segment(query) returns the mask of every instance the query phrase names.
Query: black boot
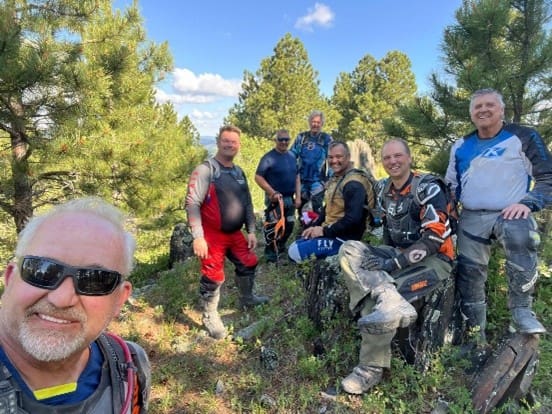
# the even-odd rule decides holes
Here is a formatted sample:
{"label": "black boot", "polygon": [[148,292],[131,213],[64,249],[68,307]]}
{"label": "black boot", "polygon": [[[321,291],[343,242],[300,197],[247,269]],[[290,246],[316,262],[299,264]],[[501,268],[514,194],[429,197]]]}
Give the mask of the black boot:
{"label": "black boot", "polygon": [[253,289],[255,276],[253,275],[239,276],[236,275],[236,284],[239,290],[240,294],[240,305],[243,307],[251,307],[263,304],[268,302],[269,298],[265,296],[258,296],[253,293]]}
{"label": "black boot", "polygon": [[264,251],[264,255],[267,262],[272,263],[276,263],[278,258],[277,251],[275,251],[273,244],[268,245],[268,243],[265,247]]}
{"label": "black boot", "polygon": [[510,294],[510,302],[509,304],[512,316],[512,322],[509,329],[514,332],[518,332],[522,334],[542,334],[546,333],[546,329],[538,320],[535,314],[532,310],[532,295],[528,292],[523,294]]}
{"label": "black boot", "polygon": [[461,308],[462,313],[466,321],[466,332],[465,334],[467,343],[473,343],[477,346],[483,346],[487,343],[485,331],[486,327],[486,311],[487,307],[485,302],[481,302],[479,303],[462,303]]}
{"label": "black boot", "polygon": [[483,368],[491,352],[491,348],[487,343],[485,331],[486,327],[486,311],[487,307],[485,302],[463,302],[461,305],[461,311],[462,315],[465,320],[466,328],[464,335],[463,343],[459,349],[459,358],[468,360],[468,364],[465,368],[466,374],[471,375]]}

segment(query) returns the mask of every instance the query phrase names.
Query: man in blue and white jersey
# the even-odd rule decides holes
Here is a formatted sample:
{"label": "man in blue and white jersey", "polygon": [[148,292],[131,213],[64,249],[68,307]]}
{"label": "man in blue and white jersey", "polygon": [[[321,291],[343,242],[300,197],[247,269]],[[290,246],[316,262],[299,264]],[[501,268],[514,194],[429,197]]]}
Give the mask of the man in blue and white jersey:
{"label": "man in blue and white jersey", "polygon": [[309,130],[302,132],[297,136],[290,149],[298,161],[301,184],[301,193],[302,203],[301,208],[310,201],[312,205],[312,210],[318,214],[322,211],[324,197],[325,185],[327,180],[326,161],[329,149],[329,145],[333,138],[328,134],[322,131],[325,120],[323,111],[313,110],[308,117]]}
{"label": "man in blue and white jersey", "polygon": [[537,226],[532,214],[550,204],[552,191],[552,156],[537,131],[531,128],[504,122],[504,102],[500,93],[492,89],[481,89],[472,95],[470,105],[470,117],[477,129],[459,140],[452,146],[446,179],[462,207],[459,221],[457,245],[458,249],[458,269],[457,286],[461,299],[461,309],[466,319],[467,327],[476,343],[486,344],[485,330],[486,322],[486,299],[485,290],[492,240],[498,240],[505,251],[508,288],[508,306],[512,315],[512,328],[523,334],[539,334],[547,332],[532,311],[532,295],[537,278],[537,250],[540,240]]}

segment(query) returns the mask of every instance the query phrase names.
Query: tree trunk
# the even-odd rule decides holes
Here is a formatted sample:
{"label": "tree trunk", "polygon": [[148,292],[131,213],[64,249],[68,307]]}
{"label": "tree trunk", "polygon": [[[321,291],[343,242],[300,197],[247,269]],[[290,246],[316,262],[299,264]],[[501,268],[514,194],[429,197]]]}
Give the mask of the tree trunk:
{"label": "tree trunk", "polygon": [[16,226],[17,233],[19,233],[33,214],[32,185],[29,168],[28,159],[30,153],[24,133],[11,133],[12,161],[12,171],[14,190],[13,218]]}
{"label": "tree trunk", "polygon": [[339,314],[345,312],[350,314],[348,307],[349,296],[347,288],[344,283],[341,274],[341,269],[336,255],[325,259],[318,259],[313,262],[311,267],[306,271],[301,273],[307,295],[306,302],[306,308],[308,317],[315,325],[317,329],[322,329],[331,325],[331,321]]}
{"label": "tree trunk", "polygon": [[174,228],[170,240],[169,263],[169,268],[174,268],[175,264],[183,262],[189,258],[194,256],[193,249],[193,239],[187,223],[177,223]]}

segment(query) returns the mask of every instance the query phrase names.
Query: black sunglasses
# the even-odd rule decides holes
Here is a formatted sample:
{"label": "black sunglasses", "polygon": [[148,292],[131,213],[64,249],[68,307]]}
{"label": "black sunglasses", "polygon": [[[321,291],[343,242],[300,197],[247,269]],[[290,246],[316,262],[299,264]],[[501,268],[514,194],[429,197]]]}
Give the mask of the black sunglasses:
{"label": "black sunglasses", "polygon": [[290,140],[290,138],[289,137],[285,138],[287,137],[283,137],[279,138],[281,137],[277,138],[278,142],[289,142]]}
{"label": "black sunglasses", "polygon": [[66,277],[72,277],[77,294],[89,296],[100,296],[107,295],[113,292],[123,279],[122,275],[118,272],[99,268],[79,268],[73,267],[49,258],[34,256],[24,256],[21,262],[20,269],[21,278],[27,283],[33,286],[44,289],[53,290],[58,288]]}

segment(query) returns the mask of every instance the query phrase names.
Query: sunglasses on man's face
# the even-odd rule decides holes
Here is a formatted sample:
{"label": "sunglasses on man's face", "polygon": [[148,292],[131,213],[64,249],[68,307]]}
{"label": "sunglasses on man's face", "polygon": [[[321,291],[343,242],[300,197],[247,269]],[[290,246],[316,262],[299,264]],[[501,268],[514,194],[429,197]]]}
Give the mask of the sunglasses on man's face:
{"label": "sunglasses on man's face", "polygon": [[279,141],[277,142],[289,142],[290,140],[290,138],[288,137],[280,137],[276,139]]}
{"label": "sunglasses on man's face", "polygon": [[93,296],[100,296],[107,295],[113,292],[123,279],[122,275],[118,272],[99,268],[81,268],[73,267],[49,258],[34,256],[24,256],[21,262],[20,269],[21,278],[27,283],[36,287],[49,290],[54,290],[59,287],[66,277],[72,277],[76,293],[80,295]]}

